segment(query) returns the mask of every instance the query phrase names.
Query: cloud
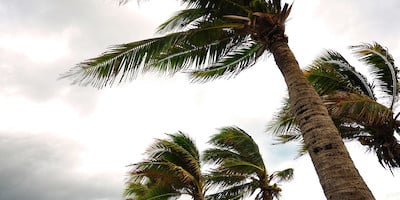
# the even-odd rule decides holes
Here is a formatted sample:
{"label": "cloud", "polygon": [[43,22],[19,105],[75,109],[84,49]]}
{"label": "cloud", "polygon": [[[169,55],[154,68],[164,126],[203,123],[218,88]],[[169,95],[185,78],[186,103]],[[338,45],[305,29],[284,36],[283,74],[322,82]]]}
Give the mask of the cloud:
{"label": "cloud", "polygon": [[387,45],[394,45],[393,44],[400,45],[397,42],[397,38],[400,33],[400,27],[393,24],[393,20],[400,19],[400,13],[395,9],[391,9],[400,7],[400,2],[396,0],[389,0],[384,3],[376,1],[368,1],[358,0],[352,1],[341,0],[337,1],[320,1],[317,14],[321,21],[326,22],[326,28],[329,29],[338,36],[345,36],[354,42],[369,42],[374,41],[383,42]]}
{"label": "cloud", "polygon": [[43,200],[95,200],[100,199],[104,200],[121,199],[122,187],[122,177],[109,172],[104,172],[90,175],[80,171],[79,164],[82,147],[75,142],[52,134],[35,134],[13,133],[8,134],[0,133],[0,173],[0,199],[20,199]]}
{"label": "cloud", "polygon": [[[14,1],[1,1],[0,6],[0,27],[2,31],[0,35],[0,73],[4,76],[0,76],[0,95],[21,95],[36,102],[44,102],[62,96],[66,102],[72,105],[83,114],[94,110],[99,92],[92,88],[84,88],[76,86],[70,86],[70,82],[66,80],[57,80],[61,74],[67,71],[77,63],[99,54],[110,45],[144,38],[146,33],[156,28],[142,16],[131,12],[132,8],[128,6],[119,7],[115,1],[99,1],[95,0],[82,2],[77,0],[63,1],[39,0],[34,2],[18,0]],[[132,25],[137,26],[141,28],[132,28]]]}

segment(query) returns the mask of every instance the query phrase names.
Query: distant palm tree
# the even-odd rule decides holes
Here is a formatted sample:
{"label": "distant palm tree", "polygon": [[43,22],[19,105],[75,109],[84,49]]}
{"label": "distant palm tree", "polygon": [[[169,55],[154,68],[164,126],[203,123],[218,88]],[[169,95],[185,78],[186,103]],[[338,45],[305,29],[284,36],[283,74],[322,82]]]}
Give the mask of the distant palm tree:
{"label": "distant palm tree", "polygon": [[258,147],[252,137],[242,130],[236,127],[221,128],[218,134],[213,135],[209,143],[214,146],[204,152],[203,160],[209,163],[216,165],[216,169],[212,170],[207,182],[217,188],[218,192],[207,197],[211,200],[223,200],[244,199],[254,194],[256,200],[271,200],[278,197],[282,189],[276,184],[282,181],[287,181],[293,179],[293,170],[291,168],[269,174],[266,168]]}
{"label": "distant palm tree", "polygon": [[[63,77],[73,77],[73,82],[85,85],[92,85],[99,88],[132,79],[139,73],[152,70],[168,74],[173,74],[180,71],[189,72],[193,80],[205,81],[221,77],[231,77],[254,65],[261,56],[267,53],[271,53],[286,82],[294,112],[300,127],[325,194],[330,199],[347,199],[357,197],[363,199],[375,199],[355,167],[340,137],[338,132],[320,98],[313,88],[304,77],[297,61],[288,45],[288,38],[285,34],[285,23],[291,11],[291,6],[285,3],[282,7],[280,0],[181,0],[187,7],[161,25],[158,30],[164,36],[114,46],[100,56],[84,61],[71,70]],[[336,166],[343,166],[339,170]],[[119,0],[124,3],[128,0]]]}
{"label": "distant palm tree", "polygon": [[[394,115],[394,108],[398,102],[399,88],[399,69],[395,66],[393,58],[386,49],[376,42],[372,44],[365,44],[351,47],[356,55],[365,65],[369,66],[370,75],[374,79],[372,83],[368,82],[366,77],[360,73],[352,66],[346,60],[342,55],[334,51],[328,51],[323,55],[315,60],[308,70],[304,72],[309,81],[320,94],[343,139],[350,140],[357,140],[363,145],[376,152],[379,161],[382,166],[386,166],[390,169],[400,167],[400,144],[394,135],[400,133],[400,121],[398,120],[399,114]],[[285,104],[272,124],[271,129],[279,138],[280,143],[284,143],[295,140],[302,140],[301,135],[288,103]]]}
{"label": "distant palm tree", "polygon": [[145,200],[164,200],[178,197],[182,195],[188,195],[194,200],[204,200],[206,188],[200,165],[200,156],[198,150],[192,140],[186,135],[181,132],[174,134],[168,134],[169,138],[164,140],[158,139],[146,152],[147,158],[146,160],[132,165],[132,169],[130,173],[130,177],[125,192],[126,199]]}

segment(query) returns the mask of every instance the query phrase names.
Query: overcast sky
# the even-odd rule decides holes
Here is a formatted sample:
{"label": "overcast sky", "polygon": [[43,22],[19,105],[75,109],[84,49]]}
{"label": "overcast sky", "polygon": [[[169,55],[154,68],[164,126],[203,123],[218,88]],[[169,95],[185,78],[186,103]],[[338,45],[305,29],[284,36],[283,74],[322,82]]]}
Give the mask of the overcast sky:
{"label": "overcast sky", "polygon": [[[237,125],[252,135],[260,146],[270,172],[289,167],[295,168],[295,180],[283,186],[282,199],[325,199],[308,155],[295,160],[297,144],[273,147],[271,138],[265,133],[265,126],[279,107],[287,89],[271,56],[231,80],[219,80],[204,84],[190,84],[187,77],[181,75],[171,78],[150,74],[145,75],[130,83],[100,90],[72,85],[66,80],[57,80],[59,76],[77,63],[100,53],[111,45],[153,37],[155,28],[179,7],[179,2],[172,0],[161,0],[144,1],[140,6],[134,1],[120,8],[114,0],[0,0],[0,200],[28,199],[33,200],[101,200],[122,199],[123,184],[128,170],[127,165],[141,160],[145,149],[157,138],[165,138],[164,133],[173,133],[179,130],[189,134],[195,141],[200,150],[204,150],[209,136],[224,126]],[[400,27],[398,23],[400,0],[387,0],[383,3],[375,0],[308,0],[295,2],[290,20],[287,25],[288,42],[302,67],[306,66],[324,49],[335,49],[341,52],[357,66],[363,67],[352,58],[347,47],[365,42],[376,41],[387,47],[398,62],[400,58]],[[357,167],[377,199],[399,199],[400,170],[394,171],[394,176],[379,165],[374,153],[366,153],[364,148],[356,143],[347,145]]]}

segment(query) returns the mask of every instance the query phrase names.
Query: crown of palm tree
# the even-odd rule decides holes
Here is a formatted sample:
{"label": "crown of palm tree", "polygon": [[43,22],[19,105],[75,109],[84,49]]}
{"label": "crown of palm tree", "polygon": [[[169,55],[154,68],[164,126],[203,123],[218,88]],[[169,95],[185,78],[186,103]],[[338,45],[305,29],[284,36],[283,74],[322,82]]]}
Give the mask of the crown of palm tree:
{"label": "crown of palm tree", "polygon": [[[400,167],[400,145],[393,133],[399,133],[399,128],[400,124],[397,120],[398,115],[394,116],[393,112],[393,108],[397,102],[399,91],[398,70],[394,63],[393,58],[386,49],[377,43],[351,46],[354,54],[367,66],[374,81],[373,83],[369,83],[366,77],[360,73],[352,66],[346,60],[342,55],[334,51],[328,51],[314,61],[304,73],[307,78],[321,96],[328,109],[330,114],[342,137],[348,140],[357,140],[363,145],[376,152],[378,160],[383,167],[387,166],[390,169]],[[278,143],[284,143],[295,140],[302,141],[301,135],[287,100],[286,99],[283,107],[276,117],[270,124],[268,129],[274,134],[278,136]],[[300,150],[300,154],[306,153],[304,145]],[[379,99],[375,93],[380,93]]]}
{"label": "crown of palm tree", "polygon": [[[207,180],[209,184],[220,189],[216,193],[208,196],[208,198],[217,200],[224,199],[243,199],[254,194],[258,190],[260,191],[255,195],[255,199],[260,200],[278,198],[281,188],[276,184],[282,181],[287,181],[293,179],[293,169],[289,168],[284,170],[275,172],[269,175],[267,171],[257,145],[250,135],[236,127],[226,127],[221,129],[219,133],[212,136],[209,142],[215,147],[209,149],[204,152],[203,160],[209,163],[216,165],[216,167],[211,173]],[[276,181],[275,184],[271,182]]]}
{"label": "crown of palm tree", "polygon": [[203,177],[200,167],[200,159],[198,150],[192,140],[186,135],[181,132],[174,134],[168,134],[169,138],[170,139],[158,140],[145,152],[149,159],[132,165],[132,169],[129,177],[127,189],[125,190],[125,194],[128,198],[133,196],[136,199],[168,199],[174,197],[178,197],[183,194],[187,194],[193,197],[204,196]]}
{"label": "crown of palm tree", "polygon": [[[236,75],[243,70],[252,66],[268,47],[268,40],[274,40],[268,37],[277,31],[284,32],[284,23],[290,13],[291,7],[286,3],[282,8],[279,0],[251,0],[247,1],[239,0],[215,0],[211,1],[199,0],[181,0],[187,6],[158,27],[158,33],[165,34],[159,37],[113,46],[99,56],[80,63],[62,76],[62,78],[72,78],[74,84],[91,85],[99,88],[135,78],[138,73],[151,70],[172,75],[178,71],[190,73],[193,80],[203,81],[221,77],[230,77]],[[122,4],[128,2],[123,0]]]}

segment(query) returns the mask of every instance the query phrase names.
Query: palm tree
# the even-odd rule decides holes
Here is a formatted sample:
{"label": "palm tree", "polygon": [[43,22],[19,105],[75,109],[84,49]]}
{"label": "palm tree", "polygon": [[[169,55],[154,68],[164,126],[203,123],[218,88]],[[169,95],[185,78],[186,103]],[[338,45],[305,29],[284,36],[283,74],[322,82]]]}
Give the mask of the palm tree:
{"label": "palm tree", "polygon": [[176,198],[184,194],[191,196],[193,200],[204,200],[205,191],[206,191],[204,178],[201,172],[200,163],[200,155],[193,141],[186,135],[181,132],[174,134],[168,134],[169,138],[170,139],[158,140],[145,152],[149,159],[132,165],[132,169],[130,173],[130,177],[125,191],[125,195],[128,199],[143,200],[155,199],[159,200]]}
{"label": "palm tree", "polygon": [[[360,73],[340,54],[334,51],[328,51],[314,61],[310,68],[304,72],[310,82],[321,96],[343,139],[350,140],[357,140],[370,150],[375,151],[379,162],[383,167],[387,166],[390,170],[400,167],[400,142],[395,138],[395,133],[399,134],[400,128],[399,113],[394,115],[394,108],[398,102],[399,88],[399,70],[394,64],[393,58],[386,49],[376,42],[371,44],[365,44],[351,47],[356,56],[365,64],[369,67],[371,75],[374,79],[373,83],[368,82],[366,77]],[[295,140],[302,140],[296,121],[291,112],[289,104],[285,103],[286,104],[271,124],[270,129],[278,136],[280,144]],[[302,148],[299,152],[305,153]]]}
{"label": "palm tree", "polygon": [[293,177],[293,169],[289,168],[281,171],[276,171],[269,175],[265,166],[257,144],[246,132],[236,127],[221,128],[218,134],[213,135],[209,143],[215,147],[209,149],[204,152],[203,160],[217,166],[211,173],[207,181],[215,187],[219,186],[217,193],[208,196],[210,200],[219,200],[223,199],[228,200],[239,199],[243,199],[254,194],[256,200],[271,200],[278,197],[282,189],[278,186],[278,182],[291,180]]}
{"label": "palm tree", "polygon": [[158,32],[165,35],[158,37],[114,46],[99,56],[80,63],[63,76],[73,78],[73,83],[85,85],[91,85],[99,88],[132,79],[139,73],[152,70],[168,74],[173,74],[177,72],[188,72],[194,81],[205,81],[223,77],[231,77],[254,65],[261,56],[269,52],[274,56],[275,61],[283,76],[288,87],[290,101],[303,136],[314,165],[322,187],[328,199],[351,199],[355,197],[363,199],[375,199],[355,167],[334,124],[320,98],[314,89],[305,78],[294,55],[288,45],[288,38],[285,34],[285,23],[290,13],[292,6],[286,3],[281,7],[281,0],[181,0],[187,7],[159,26]]}

